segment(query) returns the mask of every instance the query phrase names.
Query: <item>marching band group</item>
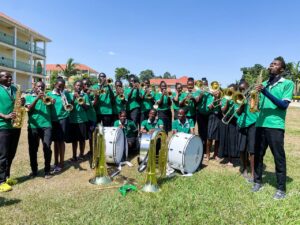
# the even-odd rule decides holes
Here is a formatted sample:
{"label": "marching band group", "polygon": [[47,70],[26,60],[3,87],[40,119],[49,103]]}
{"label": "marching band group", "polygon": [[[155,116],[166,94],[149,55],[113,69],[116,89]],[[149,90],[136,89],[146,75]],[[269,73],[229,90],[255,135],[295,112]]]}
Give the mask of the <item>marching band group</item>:
{"label": "marching band group", "polygon": [[[247,180],[253,183],[253,192],[259,191],[262,187],[263,158],[269,145],[275,160],[277,181],[278,185],[274,198],[279,199],[285,197],[286,185],[286,164],[284,148],[284,134],[286,110],[292,98],[294,85],[292,81],[285,79],[282,75],[285,69],[285,61],[280,57],[273,60],[269,68],[269,80],[258,84],[251,91],[256,91],[257,95],[252,97],[257,101],[259,109],[253,110],[249,96],[249,85],[245,80],[241,80],[238,85],[233,84],[222,90],[217,82],[212,82],[209,86],[206,77],[199,81],[189,78],[187,82],[187,89],[183,90],[183,84],[177,83],[175,87],[175,93],[169,90],[165,81],[161,82],[158,90],[151,86],[149,80],[139,81],[137,77],[133,75],[129,77],[129,86],[125,88],[119,79],[115,83],[103,73],[98,76],[99,82],[93,86],[87,78],[75,82],[72,92],[65,91],[65,79],[57,78],[53,91],[45,93],[45,85],[41,80],[35,83],[32,93],[26,95],[22,102],[25,106],[28,114],[28,138],[31,173],[32,177],[37,176],[38,169],[37,156],[40,139],[43,146],[45,166],[44,165],[45,178],[49,178],[54,174],[60,172],[64,167],[65,143],[72,143],[73,157],[69,160],[76,161],[84,158],[86,140],[89,140],[90,150],[93,151],[92,134],[97,122],[106,127],[119,127],[123,129],[127,139],[129,153],[136,153],[138,146],[138,133],[151,133],[156,127],[172,133],[181,132],[195,134],[195,123],[198,127],[198,133],[202,140],[206,155],[205,159],[210,160],[210,153],[213,147],[213,159],[225,158],[228,165],[232,165],[232,158],[241,157],[241,171],[246,178],[248,161],[250,159],[251,177]],[[16,119],[14,105],[17,89],[12,83],[12,74],[7,71],[0,71],[0,192],[10,191],[16,180],[10,178],[10,168],[15,155],[21,131],[19,127],[13,127],[11,121]],[[51,170],[51,159],[52,155],[51,146],[52,140],[54,144],[54,166]],[[79,144],[79,154],[76,152]]]}

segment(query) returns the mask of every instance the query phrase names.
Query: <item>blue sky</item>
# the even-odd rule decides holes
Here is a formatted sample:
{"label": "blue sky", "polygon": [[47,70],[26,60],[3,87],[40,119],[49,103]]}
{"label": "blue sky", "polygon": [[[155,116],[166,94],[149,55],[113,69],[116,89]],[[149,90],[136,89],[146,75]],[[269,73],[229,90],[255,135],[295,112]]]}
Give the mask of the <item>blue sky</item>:
{"label": "blue sky", "polygon": [[76,61],[87,65],[112,77],[116,67],[124,67],[137,75],[141,70],[152,69],[156,75],[161,75],[167,71],[178,76],[187,75],[199,79],[204,76],[210,80],[218,80],[224,85],[235,81],[241,77],[240,67],[251,66],[257,63],[268,66],[274,57],[281,55],[289,62],[300,61],[300,1],[258,0],[247,1],[237,0],[212,0],[208,1],[194,0],[143,0],[110,0],[104,1],[98,0],[74,1],[66,0],[37,1],[31,0],[23,1],[12,0],[8,1],[1,1],[0,11],[17,20],[48,37],[52,40],[47,49],[47,63],[65,63],[68,58],[73,57]]}

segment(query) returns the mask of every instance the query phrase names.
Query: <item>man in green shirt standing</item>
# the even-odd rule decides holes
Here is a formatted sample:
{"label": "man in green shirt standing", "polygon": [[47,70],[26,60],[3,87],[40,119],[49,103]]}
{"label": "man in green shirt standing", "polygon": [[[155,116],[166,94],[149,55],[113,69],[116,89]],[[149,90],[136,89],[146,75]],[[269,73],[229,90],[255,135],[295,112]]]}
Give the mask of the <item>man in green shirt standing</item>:
{"label": "man in green shirt standing", "polygon": [[267,147],[269,146],[274,157],[277,182],[277,190],[274,196],[274,199],[282,199],[286,197],[286,160],[284,146],[284,135],[286,111],[292,99],[294,87],[294,83],[293,82],[282,77],[286,67],[285,61],[282,57],[278,57],[273,60],[268,69],[269,71],[269,79],[256,87],[257,92],[261,92],[259,105],[260,111],[256,124],[256,131],[255,162],[254,185],[252,189],[253,193],[259,191],[262,187],[263,158],[266,152]]}
{"label": "man in green shirt standing", "polygon": [[37,156],[40,138],[42,140],[44,155],[45,164],[44,171],[44,175],[46,179],[51,178],[50,171],[50,166],[52,153],[51,148],[52,133],[51,114],[51,104],[55,100],[51,99],[49,104],[43,101],[45,94],[45,85],[42,81],[38,81],[35,85],[33,89],[34,93],[30,94],[25,97],[25,106],[28,112],[28,142],[29,148],[30,164],[32,172],[31,172],[30,176],[33,177],[37,176],[38,169]]}
{"label": "man in green shirt standing", "polygon": [[16,119],[16,113],[12,111],[14,111],[14,104],[17,90],[16,87],[12,86],[12,76],[10,72],[6,71],[0,71],[0,141],[0,192],[6,192],[12,190],[11,186],[17,182],[10,178],[10,170],[13,159],[16,153],[17,147],[19,140],[21,129],[12,127],[12,119]]}
{"label": "man in green shirt standing", "polygon": [[172,130],[173,134],[178,133],[176,132],[181,132],[190,134],[194,134],[194,128],[195,128],[193,120],[191,119],[186,118],[186,115],[184,109],[179,109],[178,114],[178,119],[173,121],[172,126]]}
{"label": "man in green shirt standing", "polygon": [[102,122],[103,126],[112,126],[114,118],[113,117],[113,108],[114,102],[115,100],[113,91],[110,84],[107,83],[106,74],[101,72],[98,76],[99,83],[92,86],[93,91],[94,90],[102,90],[102,93],[95,92],[94,95],[94,105],[97,115],[97,121],[98,123]]}

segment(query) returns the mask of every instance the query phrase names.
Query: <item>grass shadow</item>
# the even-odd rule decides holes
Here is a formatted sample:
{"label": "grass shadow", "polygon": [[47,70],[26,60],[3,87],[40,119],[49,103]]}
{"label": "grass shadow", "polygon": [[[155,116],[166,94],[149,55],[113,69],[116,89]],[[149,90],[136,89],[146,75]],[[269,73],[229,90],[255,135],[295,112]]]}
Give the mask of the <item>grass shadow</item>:
{"label": "grass shadow", "polygon": [[[270,185],[275,188],[277,188],[277,181],[276,174],[275,172],[265,171],[263,173],[263,183],[266,183]],[[286,183],[290,183],[294,180],[291,177],[287,176],[286,179]]]}
{"label": "grass shadow", "polygon": [[1,197],[0,198],[0,207],[8,206],[12,205],[17,204],[22,201],[19,199],[8,199]]}

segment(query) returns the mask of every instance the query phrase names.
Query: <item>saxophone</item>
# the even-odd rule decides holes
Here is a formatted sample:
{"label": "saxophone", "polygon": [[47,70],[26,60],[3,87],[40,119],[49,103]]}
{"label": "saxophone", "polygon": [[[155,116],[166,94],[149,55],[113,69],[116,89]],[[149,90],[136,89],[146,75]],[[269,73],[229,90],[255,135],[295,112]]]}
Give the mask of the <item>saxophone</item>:
{"label": "saxophone", "polygon": [[[259,108],[259,95],[260,93],[254,89],[250,93],[250,107],[249,111],[253,113],[255,112],[259,112],[260,111]],[[264,69],[263,71],[263,68],[260,72],[259,76],[258,76],[256,81],[256,85],[258,85],[262,83],[262,77]]]}
{"label": "saxophone", "polygon": [[20,85],[17,85],[16,88],[17,88],[16,95],[15,99],[13,112],[17,113],[16,114],[16,118],[14,119],[12,119],[12,126],[15,128],[21,128],[23,124],[24,120],[25,112],[25,108],[26,107],[22,106],[22,98],[21,100],[22,95]]}

